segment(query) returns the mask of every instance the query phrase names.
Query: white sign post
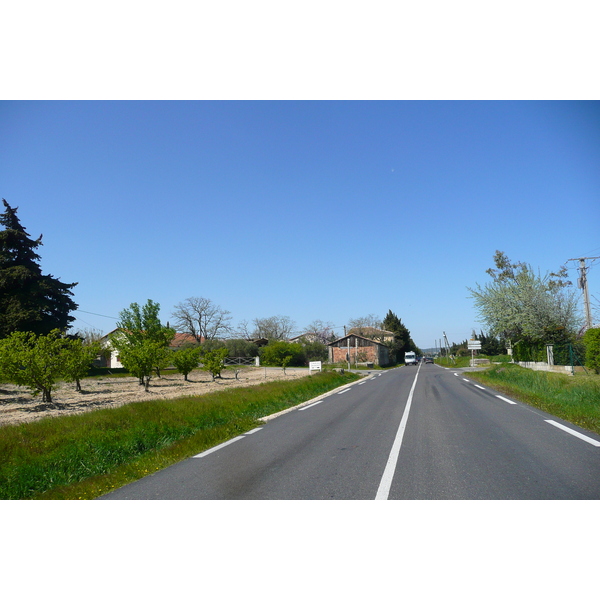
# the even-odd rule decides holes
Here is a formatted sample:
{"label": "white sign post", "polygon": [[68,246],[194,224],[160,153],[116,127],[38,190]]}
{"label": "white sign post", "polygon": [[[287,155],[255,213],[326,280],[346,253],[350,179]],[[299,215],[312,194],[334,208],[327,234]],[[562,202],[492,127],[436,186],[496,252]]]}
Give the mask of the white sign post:
{"label": "white sign post", "polygon": [[314,370],[318,371],[322,371],[322,362],[320,361],[311,361],[313,362],[309,362],[309,373]]}
{"label": "white sign post", "polygon": [[472,353],[472,357],[471,366],[475,366],[474,361],[474,351],[476,350],[480,350],[481,348],[481,341],[479,340],[469,340],[468,345],[468,349],[470,349]]}

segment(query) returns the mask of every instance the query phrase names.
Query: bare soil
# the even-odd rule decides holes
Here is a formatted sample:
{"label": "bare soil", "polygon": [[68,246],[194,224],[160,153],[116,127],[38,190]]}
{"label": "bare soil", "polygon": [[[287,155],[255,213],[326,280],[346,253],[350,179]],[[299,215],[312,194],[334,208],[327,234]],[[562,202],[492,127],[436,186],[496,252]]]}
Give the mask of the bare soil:
{"label": "bare soil", "polygon": [[287,369],[285,375],[281,369],[258,367],[229,367],[222,372],[222,379],[217,379],[213,382],[210,374],[202,371],[195,371],[189,374],[187,383],[181,374],[170,371],[163,372],[161,379],[154,377],[150,383],[149,391],[145,392],[143,387],[135,377],[93,378],[81,380],[82,392],[76,392],[74,383],[60,383],[52,393],[52,403],[43,402],[40,396],[35,397],[25,388],[0,383],[0,426],[28,422],[50,417],[87,412],[93,410],[120,406],[128,403],[200,395],[229,388],[244,387],[281,379],[290,380],[309,375],[308,369]]}

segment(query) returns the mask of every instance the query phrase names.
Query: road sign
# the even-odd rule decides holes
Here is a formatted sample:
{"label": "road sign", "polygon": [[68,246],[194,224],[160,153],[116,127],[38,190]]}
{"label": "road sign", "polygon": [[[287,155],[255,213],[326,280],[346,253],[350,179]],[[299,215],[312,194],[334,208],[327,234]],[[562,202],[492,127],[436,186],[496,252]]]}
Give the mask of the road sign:
{"label": "road sign", "polygon": [[468,343],[468,349],[473,350],[480,350],[481,348],[481,341],[479,340],[469,340]]}

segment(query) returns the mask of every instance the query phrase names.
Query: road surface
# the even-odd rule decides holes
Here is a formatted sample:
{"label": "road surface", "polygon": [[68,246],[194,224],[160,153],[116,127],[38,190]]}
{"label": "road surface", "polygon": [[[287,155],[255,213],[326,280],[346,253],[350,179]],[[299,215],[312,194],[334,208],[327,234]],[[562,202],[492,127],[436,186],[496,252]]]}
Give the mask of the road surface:
{"label": "road surface", "polygon": [[358,499],[362,500],[433,499],[600,499],[600,437],[467,379],[468,374],[458,369],[446,369],[430,364],[379,372],[324,398],[270,420],[258,428],[200,454],[105,495],[101,499]]}

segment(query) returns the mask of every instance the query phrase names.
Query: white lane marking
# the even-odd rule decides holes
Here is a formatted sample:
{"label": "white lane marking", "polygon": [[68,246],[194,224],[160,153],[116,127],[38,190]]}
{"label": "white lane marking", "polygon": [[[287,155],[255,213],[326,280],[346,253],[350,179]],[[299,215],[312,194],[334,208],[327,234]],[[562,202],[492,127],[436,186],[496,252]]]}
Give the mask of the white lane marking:
{"label": "white lane marking", "polygon": [[361,385],[363,385],[367,382],[365,381],[358,383],[359,387]]}
{"label": "white lane marking", "polygon": [[406,406],[388,459],[378,490],[376,495],[375,500],[388,500],[390,490],[399,455],[411,405],[421,365],[420,363],[408,397]]}
{"label": "white lane marking", "polygon": [[454,372],[456,373],[452,373],[456,376],[458,376],[458,373]]}
{"label": "white lane marking", "polygon": [[212,448],[197,455],[193,456],[193,458],[201,458],[226,446],[244,438],[243,436],[238,436],[236,437]]}
{"label": "white lane marking", "polygon": [[324,401],[320,400],[302,408],[298,409],[300,411],[306,410],[323,402]]}
{"label": "white lane marking", "polygon": [[496,395],[496,397],[510,404],[515,404],[517,403],[500,395]]}
{"label": "white lane marking", "polygon": [[465,378],[462,378],[464,381],[469,382],[469,380]]}
{"label": "white lane marking", "polygon": [[250,435],[256,432],[261,430],[262,428],[263,427],[259,427],[245,433],[244,435]]}
{"label": "white lane marking", "polygon": [[346,389],[339,392],[338,391],[338,395],[344,394],[345,393],[351,390],[349,389],[351,388],[348,388]]}
{"label": "white lane marking", "polygon": [[479,385],[475,384],[475,388],[476,387],[480,389],[485,390],[485,388]]}
{"label": "white lane marking", "polygon": [[552,420],[544,421],[552,425],[565,431],[570,434],[579,438],[597,447],[600,447],[600,442],[596,440],[582,434],[559,423]]}

